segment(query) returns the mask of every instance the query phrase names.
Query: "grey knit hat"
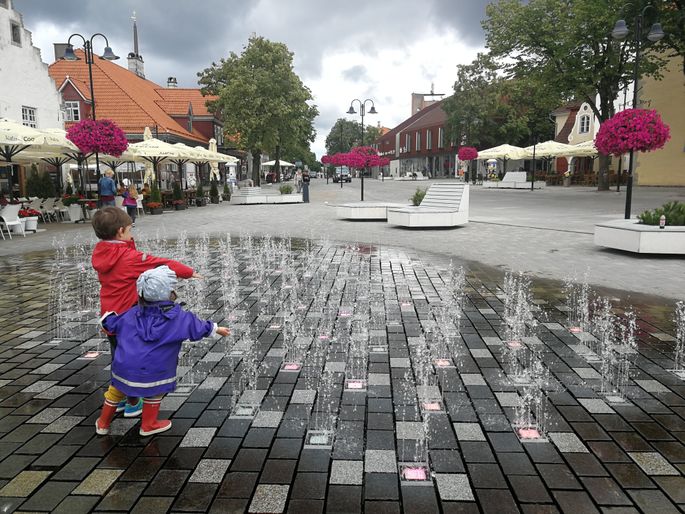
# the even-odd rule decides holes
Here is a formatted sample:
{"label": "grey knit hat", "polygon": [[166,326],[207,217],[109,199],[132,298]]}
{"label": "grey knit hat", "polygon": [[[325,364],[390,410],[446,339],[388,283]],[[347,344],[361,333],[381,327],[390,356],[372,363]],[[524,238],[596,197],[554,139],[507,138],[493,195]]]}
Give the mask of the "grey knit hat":
{"label": "grey knit hat", "polygon": [[177,278],[175,273],[167,266],[165,265],[146,271],[139,276],[137,280],[137,294],[149,302],[165,301],[170,300],[171,294],[175,289],[177,284]]}

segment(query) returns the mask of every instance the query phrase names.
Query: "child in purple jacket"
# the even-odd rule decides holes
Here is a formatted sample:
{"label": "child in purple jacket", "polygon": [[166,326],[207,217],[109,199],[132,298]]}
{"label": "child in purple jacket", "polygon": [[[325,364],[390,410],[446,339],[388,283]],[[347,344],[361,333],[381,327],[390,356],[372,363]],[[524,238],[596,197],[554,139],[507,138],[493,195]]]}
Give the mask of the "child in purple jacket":
{"label": "child in purple jacket", "polygon": [[216,323],[201,320],[175,303],[176,274],[167,266],[161,266],[141,273],[137,281],[137,288],[140,300],[138,305],[130,309],[120,316],[108,311],[102,318],[102,325],[106,330],[117,334],[117,349],[112,362],[112,382],[106,394],[102,412],[96,423],[97,435],[107,435],[118,404],[125,397],[143,397],[142,424],[139,432],[142,437],[166,431],[171,428],[171,420],[157,420],[161,401],[165,393],[175,390],[178,358],[182,342],[188,339],[194,341],[207,337],[227,336],[230,332],[228,328],[218,327]]}

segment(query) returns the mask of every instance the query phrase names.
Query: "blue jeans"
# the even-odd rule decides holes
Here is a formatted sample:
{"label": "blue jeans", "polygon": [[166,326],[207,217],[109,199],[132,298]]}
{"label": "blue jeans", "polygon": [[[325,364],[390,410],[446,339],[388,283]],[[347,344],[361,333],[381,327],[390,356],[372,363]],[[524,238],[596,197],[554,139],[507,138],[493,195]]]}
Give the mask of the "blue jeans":
{"label": "blue jeans", "polygon": [[117,204],[115,204],[115,200],[101,200],[100,202],[102,207],[106,207],[110,206],[113,207]]}

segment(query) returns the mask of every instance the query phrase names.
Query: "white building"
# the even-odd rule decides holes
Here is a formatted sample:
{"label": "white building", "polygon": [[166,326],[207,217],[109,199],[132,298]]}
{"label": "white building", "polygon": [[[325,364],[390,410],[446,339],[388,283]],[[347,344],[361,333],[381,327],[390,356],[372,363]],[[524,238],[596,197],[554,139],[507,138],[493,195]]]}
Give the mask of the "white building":
{"label": "white building", "polygon": [[42,60],[40,50],[33,46],[31,34],[24,26],[21,14],[13,9],[13,0],[0,0],[0,117],[7,118],[37,128],[63,128],[63,118],[60,98],[53,80],[49,76],[47,66]]}

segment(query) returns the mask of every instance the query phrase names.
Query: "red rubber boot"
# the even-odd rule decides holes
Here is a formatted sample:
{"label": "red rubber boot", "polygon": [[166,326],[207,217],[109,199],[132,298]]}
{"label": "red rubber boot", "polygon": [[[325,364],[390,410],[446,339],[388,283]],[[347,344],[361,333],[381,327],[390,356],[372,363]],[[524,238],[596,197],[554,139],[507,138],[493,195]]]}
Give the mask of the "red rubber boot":
{"label": "red rubber boot", "polygon": [[143,399],[142,421],[139,433],[142,436],[147,436],[163,432],[169,430],[173,423],[169,420],[159,420],[157,419],[160,408],[161,399]]}
{"label": "red rubber boot", "polygon": [[110,402],[109,400],[105,400],[100,417],[97,419],[95,424],[96,428],[96,433],[99,435],[108,435],[109,433],[111,423],[116,413],[118,402]]}

